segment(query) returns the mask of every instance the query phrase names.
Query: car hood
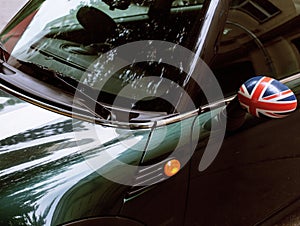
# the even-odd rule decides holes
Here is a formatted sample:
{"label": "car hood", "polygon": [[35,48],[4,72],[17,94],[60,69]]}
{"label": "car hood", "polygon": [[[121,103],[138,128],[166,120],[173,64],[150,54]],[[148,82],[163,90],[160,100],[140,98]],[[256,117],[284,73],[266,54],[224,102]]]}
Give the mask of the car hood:
{"label": "car hood", "polygon": [[[93,126],[93,131],[97,136],[89,136],[90,123],[74,120],[26,103],[1,91],[0,98],[0,122],[1,126],[0,141],[0,225],[56,225],[84,217],[117,214],[122,205],[122,196],[129,187],[115,182],[111,178],[126,177],[126,172],[117,165],[114,160],[133,165],[137,165],[142,157],[144,148],[149,135],[149,130],[134,132],[126,129],[106,128],[100,125]],[[113,173],[114,177],[105,176]]]}

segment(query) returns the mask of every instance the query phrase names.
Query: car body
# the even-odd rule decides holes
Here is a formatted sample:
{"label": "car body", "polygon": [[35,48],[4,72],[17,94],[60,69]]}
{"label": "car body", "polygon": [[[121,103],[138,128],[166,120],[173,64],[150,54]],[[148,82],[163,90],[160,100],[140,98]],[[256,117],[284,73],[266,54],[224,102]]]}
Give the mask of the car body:
{"label": "car body", "polygon": [[[300,92],[300,50],[299,1],[259,0],[165,1],[78,1],[30,0],[1,33],[0,76],[1,85],[0,110],[1,131],[0,144],[0,225],[206,225],[264,225],[285,224],[287,219],[296,219],[300,203],[299,122],[300,114],[298,108],[287,117],[276,119],[249,115],[239,104],[236,95],[242,84],[259,74],[277,79],[291,89],[298,99]],[[179,55],[180,62],[187,62],[188,68],[201,69],[189,77],[184,66],[177,68],[164,59],[153,57],[153,53],[159,54],[161,50],[166,50],[164,57],[174,59]],[[141,49],[146,56],[147,62],[137,60]],[[110,72],[108,81],[98,83],[102,78],[106,72]],[[168,166],[178,162],[182,165],[175,165],[174,172],[168,170]],[[135,55],[133,62],[129,62],[132,50]],[[106,55],[116,48],[120,48],[112,55]],[[119,62],[124,69],[117,68]]]}

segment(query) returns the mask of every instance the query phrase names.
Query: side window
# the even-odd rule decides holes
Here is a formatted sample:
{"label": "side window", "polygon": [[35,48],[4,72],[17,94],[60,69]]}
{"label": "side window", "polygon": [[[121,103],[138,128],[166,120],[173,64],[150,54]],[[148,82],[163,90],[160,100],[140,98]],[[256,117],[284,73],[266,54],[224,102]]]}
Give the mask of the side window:
{"label": "side window", "polygon": [[279,80],[286,77],[300,72],[300,28],[299,24],[300,20],[300,8],[297,0],[288,0],[284,1],[270,0],[234,0],[228,18],[226,27],[223,33],[218,54],[214,62],[213,69],[216,76],[219,81],[226,97],[236,93],[240,85],[249,78],[258,75],[265,75],[273,77]]}

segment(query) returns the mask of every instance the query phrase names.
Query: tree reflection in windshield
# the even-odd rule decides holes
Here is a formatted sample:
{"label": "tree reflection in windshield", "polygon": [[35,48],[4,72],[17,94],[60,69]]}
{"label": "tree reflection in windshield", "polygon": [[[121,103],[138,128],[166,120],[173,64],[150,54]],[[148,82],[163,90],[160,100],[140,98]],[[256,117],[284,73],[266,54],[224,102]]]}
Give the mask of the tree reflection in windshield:
{"label": "tree reflection in windshield", "polygon": [[[105,60],[106,67],[104,68],[100,57],[109,51],[110,57],[114,58],[116,53],[110,50],[128,43],[143,40],[161,40],[184,46],[187,44],[189,34],[193,27],[194,23],[199,16],[203,1],[135,1],[124,7],[129,2],[108,0],[104,2],[99,0],[59,2],[67,6],[63,10],[59,9],[57,13],[53,7],[56,1],[45,1],[17,45],[12,54],[22,61],[36,65],[64,76],[93,87],[93,83],[98,83],[105,79],[114,69],[114,65],[109,65],[109,59]],[[155,111],[174,112],[174,107],[162,100],[172,90],[174,95],[184,80],[185,73],[168,65],[150,62],[134,63],[120,70],[110,78],[101,90],[101,97],[99,101],[111,105],[122,89],[129,84],[133,92],[128,96],[120,96],[125,98],[122,103],[122,107],[131,109],[133,107],[138,110],[144,110],[151,111],[151,107],[155,106]],[[168,78],[171,82],[168,87],[163,85],[162,78]],[[139,100],[141,92],[150,97],[146,100]],[[155,54],[155,50],[146,54]],[[172,98],[178,98],[179,94]],[[53,10],[53,14],[48,12]],[[85,76],[84,82],[81,80]],[[149,79],[153,77],[159,79]],[[150,98],[155,96],[160,98]]]}

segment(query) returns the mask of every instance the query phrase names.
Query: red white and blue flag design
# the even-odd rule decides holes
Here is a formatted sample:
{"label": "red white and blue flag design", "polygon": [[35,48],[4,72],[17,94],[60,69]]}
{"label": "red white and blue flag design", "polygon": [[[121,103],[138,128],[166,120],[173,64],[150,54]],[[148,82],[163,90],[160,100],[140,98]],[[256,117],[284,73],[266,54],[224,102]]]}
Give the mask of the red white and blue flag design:
{"label": "red white and blue flag design", "polygon": [[268,77],[258,76],[250,79],[241,86],[238,92],[238,98],[241,105],[251,114],[258,117],[263,116],[274,118],[282,118],[286,116],[291,112],[295,110],[297,106],[297,100],[293,92],[285,85],[274,79]]}

